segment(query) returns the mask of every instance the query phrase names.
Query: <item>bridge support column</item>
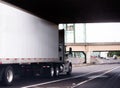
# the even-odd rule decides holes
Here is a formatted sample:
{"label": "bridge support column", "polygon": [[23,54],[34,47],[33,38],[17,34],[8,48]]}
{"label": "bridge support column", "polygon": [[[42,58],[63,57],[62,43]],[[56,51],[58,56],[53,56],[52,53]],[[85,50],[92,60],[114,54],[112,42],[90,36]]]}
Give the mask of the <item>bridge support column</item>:
{"label": "bridge support column", "polygon": [[86,63],[90,63],[91,61],[91,53],[92,52],[88,51],[86,53]]}
{"label": "bridge support column", "polygon": [[90,63],[91,61],[91,51],[85,51],[87,52],[83,52],[83,53],[85,57],[85,62],[83,63]]}

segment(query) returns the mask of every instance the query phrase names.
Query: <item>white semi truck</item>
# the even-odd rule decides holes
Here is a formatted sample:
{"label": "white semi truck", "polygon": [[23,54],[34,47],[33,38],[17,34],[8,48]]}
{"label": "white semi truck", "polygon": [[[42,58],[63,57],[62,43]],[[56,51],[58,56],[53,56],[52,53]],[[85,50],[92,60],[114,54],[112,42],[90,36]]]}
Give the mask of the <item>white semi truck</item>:
{"label": "white semi truck", "polygon": [[23,75],[28,74],[26,75],[43,74],[48,75],[52,77],[57,76],[62,73],[71,74],[72,68],[72,64],[68,58],[67,58],[65,53],[64,36],[64,32],[62,29],[59,33],[58,26],[55,24],[38,17],[31,14],[22,10],[21,9],[6,3],[0,2],[0,79],[3,83],[7,85],[11,85],[14,81],[15,75]]}

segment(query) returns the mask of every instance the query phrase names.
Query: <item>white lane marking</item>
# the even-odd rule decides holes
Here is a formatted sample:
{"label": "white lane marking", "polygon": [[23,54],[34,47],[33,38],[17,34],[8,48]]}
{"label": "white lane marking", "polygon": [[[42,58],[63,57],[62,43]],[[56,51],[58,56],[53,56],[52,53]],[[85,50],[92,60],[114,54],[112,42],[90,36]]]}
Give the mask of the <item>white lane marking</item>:
{"label": "white lane marking", "polygon": [[120,66],[117,67],[107,71],[102,74],[90,79],[84,81],[77,84],[72,87],[73,88],[77,87],[83,84],[93,80],[99,77],[103,76],[108,73],[111,72],[116,69],[120,68]]}
{"label": "white lane marking", "polygon": [[[40,83],[32,85],[21,87],[22,88],[26,88],[39,86],[52,83],[58,82],[66,80],[73,79],[80,77],[86,76],[90,74],[102,71],[109,70],[107,69],[103,70],[101,70],[90,72],[89,73],[80,75],[67,78],[55,80],[42,83]],[[113,68],[112,67],[112,69],[113,69]]]}

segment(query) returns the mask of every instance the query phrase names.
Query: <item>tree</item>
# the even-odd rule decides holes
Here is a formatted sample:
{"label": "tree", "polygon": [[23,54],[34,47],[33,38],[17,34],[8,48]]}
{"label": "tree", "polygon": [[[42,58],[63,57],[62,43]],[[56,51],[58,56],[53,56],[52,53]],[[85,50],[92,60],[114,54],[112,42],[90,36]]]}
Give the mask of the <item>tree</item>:
{"label": "tree", "polygon": [[113,55],[115,55],[120,56],[120,51],[109,51],[108,54],[108,56],[113,57]]}

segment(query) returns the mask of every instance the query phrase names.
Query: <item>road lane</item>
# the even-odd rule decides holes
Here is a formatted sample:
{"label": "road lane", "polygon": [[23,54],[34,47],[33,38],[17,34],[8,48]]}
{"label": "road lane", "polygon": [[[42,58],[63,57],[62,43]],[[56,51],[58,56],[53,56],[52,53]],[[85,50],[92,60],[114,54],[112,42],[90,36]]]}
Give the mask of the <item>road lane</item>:
{"label": "road lane", "polygon": [[[90,78],[89,76],[90,79],[83,81],[73,86],[72,88],[76,88],[81,87],[79,86],[84,84],[85,86],[85,83],[89,82],[98,78],[103,77],[107,77],[109,76],[104,76],[107,74],[119,68],[120,68],[120,66],[119,66],[115,68],[114,68],[103,73],[99,75],[97,75],[95,76]],[[88,87],[91,88],[93,87]]]}
{"label": "road lane", "polygon": [[[66,88],[70,87],[70,88],[83,81],[87,80],[96,76],[97,75],[99,75],[107,71],[113,69],[111,68],[115,68],[119,66],[120,64],[116,63],[118,64],[113,63],[115,64],[111,64],[95,65],[85,66],[79,67],[75,67],[74,66],[73,71],[71,76],[68,76],[62,75],[57,78],[49,78],[36,76],[36,77],[20,78],[16,79],[14,84],[10,87],[5,87],[1,85],[0,84],[0,88],[21,88],[23,87],[26,88],[24,87],[28,88],[26,87],[30,88],[28,87],[35,88],[51,88],[49,87],[54,88],[54,87],[61,88]],[[42,85],[39,85],[40,83]],[[30,85],[35,85],[33,86]],[[36,85],[37,83],[38,85]],[[82,88],[84,88],[83,86]]]}
{"label": "road lane", "polygon": [[74,88],[120,88],[120,82],[119,84],[120,80],[120,68],[119,68],[117,69],[116,69],[108,73],[103,76],[101,76],[95,79],[85,83]]}
{"label": "road lane", "polygon": [[[79,78],[84,77],[89,75],[96,74],[100,72],[103,72],[103,70],[98,70],[93,72],[88,72],[88,73],[76,76],[68,77],[69,78],[64,78],[52,81],[41,83],[33,85],[22,87],[23,88],[32,88],[38,86],[45,85],[50,86],[47,84],[51,84],[49,85],[56,83],[54,84],[62,82],[65,83],[64,81],[67,81],[68,84],[68,81],[66,80],[73,80],[69,82],[72,82],[73,85],[77,80],[79,83]],[[105,69],[104,71],[106,71]],[[73,81],[74,79],[74,83]],[[81,79],[80,78],[80,80],[81,80]]]}
{"label": "road lane", "polygon": [[[96,66],[93,66],[95,71],[91,70],[93,71],[88,72],[85,74],[80,75],[66,78],[61,79],[52,81],[49,82],[36,84],[28,86],[22,87],[23,88],[37,88],[35,87],[46,88],[48,87],[53,88],[51,87],[55,88],[60,87],[58,88],[63,88],[68,87],[69,88],[73,87],[77,84],[79,84],[79,82],[82,82],[90,79],[88,78],[91,76],[99,75],[98,76],[104,73],[104,72],[108,72],[112,70],[111,69],[114,70],[112,69],[117,68],[113,66],[111,67],[110,64],[109,67],[110,67],[112,68],[108,68],[110,69],[107,68],[102,68],[98,70],[99,69],[96,70]],[[83,69],[86,69],[92,67],[92,66],[88,67]],[[106,64],[106,66],[104,65],[104,67],[107,67],[108,67]],[[98,68],[100,67],[98,65],[97,68]],[[100,66],[101,67],[103,67],[103,64],[102,66]],[[77,69],[78,71],[78,68]]]}

